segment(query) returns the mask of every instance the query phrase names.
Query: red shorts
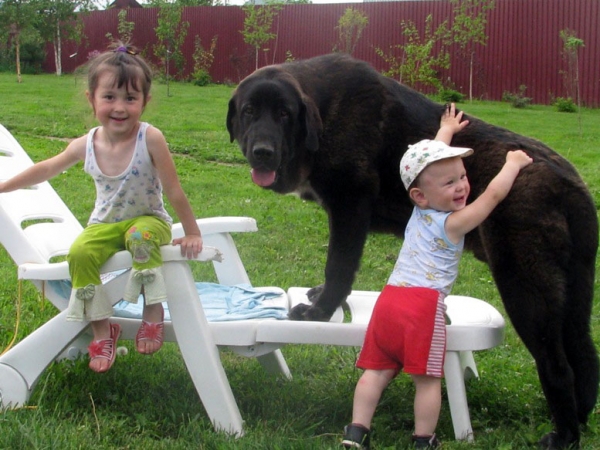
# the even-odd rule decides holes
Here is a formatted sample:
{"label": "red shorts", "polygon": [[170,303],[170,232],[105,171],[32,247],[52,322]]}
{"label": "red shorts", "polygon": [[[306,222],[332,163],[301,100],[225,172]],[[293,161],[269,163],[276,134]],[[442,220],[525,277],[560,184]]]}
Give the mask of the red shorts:
{"label": "red shorts", "polygon": [[365,340],[356,365],[360,368],[378,370],[388,369],[401,370],[409,374],[442,377],[446,343],[446,330],[444,314],[447,306],[443,303],[444,295],[435,290],[417,287],[401,287],[386,285],[378,298],[366,333]]}

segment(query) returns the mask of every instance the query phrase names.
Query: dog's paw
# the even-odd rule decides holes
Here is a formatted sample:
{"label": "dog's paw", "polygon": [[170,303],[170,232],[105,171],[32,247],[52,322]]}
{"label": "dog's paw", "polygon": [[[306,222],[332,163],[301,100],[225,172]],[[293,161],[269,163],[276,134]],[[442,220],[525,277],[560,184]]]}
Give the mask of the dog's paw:
{"label": "dog's paw", "polygon": [[327,322],[331,318],[332,314],[328,314],[320,308],[313,305],[301,304],[297,304],[288,314],[289,319],[293,320],[302,321],[316,321]]}
{"label": "dog's paw", "polygon": [[309,309],[311,305],[310,305],[302,303],[297,305],[290,310],[288,314],[288,318],[291,320],[295,320],[300,321],[304,320],[304,312],[308,309]]}
{"label": "dog's paw", "polygon": [[541,450],[550,450],[579,449],[579,443],[577,440],[569,442],[568,440],[561,438],[557,432],[553,431],[543,436],[538,442],[538,448]]}
{"label": "dog's paw", "polygon": [[309,301],[313,304],[317,302],[324,288],[324,284],[322,284],[311,288],[307,291],[306,295]]}

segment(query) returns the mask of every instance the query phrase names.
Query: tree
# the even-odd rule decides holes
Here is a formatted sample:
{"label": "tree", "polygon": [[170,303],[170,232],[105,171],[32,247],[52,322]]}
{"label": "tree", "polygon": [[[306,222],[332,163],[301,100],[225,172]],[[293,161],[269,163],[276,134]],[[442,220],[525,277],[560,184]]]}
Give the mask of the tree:
{"label": "tree", "polygon": [[[173,0],[173,1],[168,2],[172,4],[176,4],[181,7],[194,6],[215,6],[223,4],[220,0]],[[147,2],[149,7],[161,7],[165,2],[165,0],[151,0]]]}
{"label": "tree", "polygon": [[449,0],[454,6],[454,16],[451,29],[452,39],[459,47],[459,54],[469,62],[469,99],[472,101],[474,61],[475,49],[476,44],[486,46],[488,37],[485,31],[487,24],[487,12],[495,7],[493,0]]}
{"label": "tree", "polygon": [[580,48],[584,47],[584,41],[576,36],[575,31],[568,29],[564,29],[559,32],[560,37],[563,42],[563,48],[562,55],[567,66],[567,70],[562,72],[568,97],[574,98],[577,104],[580,133],[582,132],[581,123],[581,102],[579,76],[579,62],[578,53]]}
{"label": "tree", "polygon": [[173,61],[179,74],[183,70],[185,63],[185,59],[181,49],[186,38],[189,27],[189,22],[181,20],[183,6],[176,4],[171,4],[163,1],[159,7],[158,18],[158,24],[155,30],[158,42],[153,47],[154,54],[161,62],[165,69],[165,74],[167,86],[167,95],[169,95],[168,85],[169,87],[170,62]]}
{"label": "tree", "polygon": [[117,17],[118,17],[117,31],[118,35],[116,38],[110,32],[106,33],[106,37],[111,41],[118,40],[124,43],[131,43],[132,39],[133,31],[135,27],[135,23],[127,21],[127,13],[128,9],[121,9],[118,13]]}
{"label": "tree", "polygon": [[383,74],[392,77],[399,77],[399,81],[414,88],[419,84],[430,85],[440,89],[439,69],[446,69],[450,67],[450,56],[446,47],[448,40],[449,32],[446,20],[433,30],[433,19],[431,14],[425,19],[425,29],[422,36],[413,21],[401,21],[402,33],[407,39],[407,43],[392,46],[390,50],[399,49],[403,52],[400,60],[392,54],[386,53],[380,48],[375,49],[377,54],[390,64],[390,69]]}
{"label": "tree", "polygon": [[338,25],[336,28],[339,34],[338,45],[337,43],[333,50],[347,53],[351,55],[354,51],[358,41],[360,38],[369,21],[368,16],[363,12],[348,7],[338,21]]}
{"label": "tree", "polygon": [[15,48],[16,58],[17,83],[22,83],[20,59],[21,36],[24,31],[29,28],[33,28],[38,17],[36,13],[35,5],[32,0],[0,0],[0,27],[8,33],[10,45]]}
{"label": "tree", "polygon": [[50,42],[53,44],[55,61],[56,75],[60,76],[62,73],[62,42],[68,40],[72,40],[79,42],[83,33],[83,27],[82,14],[90,10],[94,7],[91,0],[37,0],[36,5],[40,19],[36,26],[44,42]]}
{"label": "tree", "polygon": [[216,1],[210,0],[176,0],[179,5],[182,6],[215,6],[219,4],[219,0],[214,0]]}
{"label": "tree", "polygon": [[218,36],[214,35],[212,39],[209,49],[205,49],[199,36],[195,36],[194,45],[195,49],[193,55],[194,65],[191,77],[195,85],[202,86],[209,84],[212,80],[210,73],[210,69],[214,61],[214,52],[216,47]]}
{"label": "tree", "polygon": [[243,36],[245,42],[253,47],[255,51],[255,69],[258,69],[259,65],[258,62],[260,50],[270,41],[277,37],[276,33],[271,32],[273,22],[282,6],[280,3],[269,3],[259,6],[247,3],[241,7],[245,13],[244,28],[240,32]]}

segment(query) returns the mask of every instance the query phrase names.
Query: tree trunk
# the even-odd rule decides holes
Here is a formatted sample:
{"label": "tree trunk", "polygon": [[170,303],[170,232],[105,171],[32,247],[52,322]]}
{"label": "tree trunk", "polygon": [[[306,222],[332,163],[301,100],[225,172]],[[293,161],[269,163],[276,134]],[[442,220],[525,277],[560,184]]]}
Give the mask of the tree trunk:
{"label": "tree trunk", "polygon": [[15,44],[16,52],[16,62],[17,78],[17,82],[20,83],[22,82],[21,74],[20,57],[20,38],[18,33],[15,37],[16,45]]}
{"label": "tree trunk", "polygon": [[62,58],[61,37],[59,23],[58,19],[57,19],[54,42],[54,51],[55,61],[56,75],[61,77],[62,73]]}
{"label": "tree trunk", "polygon": [[472,102],[473,98],[472,99],[473,81],[473,66],[474,52],[471,52],[470,60],[470,64],[469,83],[469,101]]}

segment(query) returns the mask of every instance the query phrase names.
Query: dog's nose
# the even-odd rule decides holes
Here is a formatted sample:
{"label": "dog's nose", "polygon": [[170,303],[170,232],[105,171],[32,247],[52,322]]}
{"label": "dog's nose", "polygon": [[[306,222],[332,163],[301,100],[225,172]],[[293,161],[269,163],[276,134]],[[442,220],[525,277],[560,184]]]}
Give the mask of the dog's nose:
{"label": "dog's nose", "polygon": [[253,152],[253,157],[257,160],[264,161],[272,159],[274,154],[274,150],[271,146],[263,145],[258,145],[253,147],[252,154]]}

